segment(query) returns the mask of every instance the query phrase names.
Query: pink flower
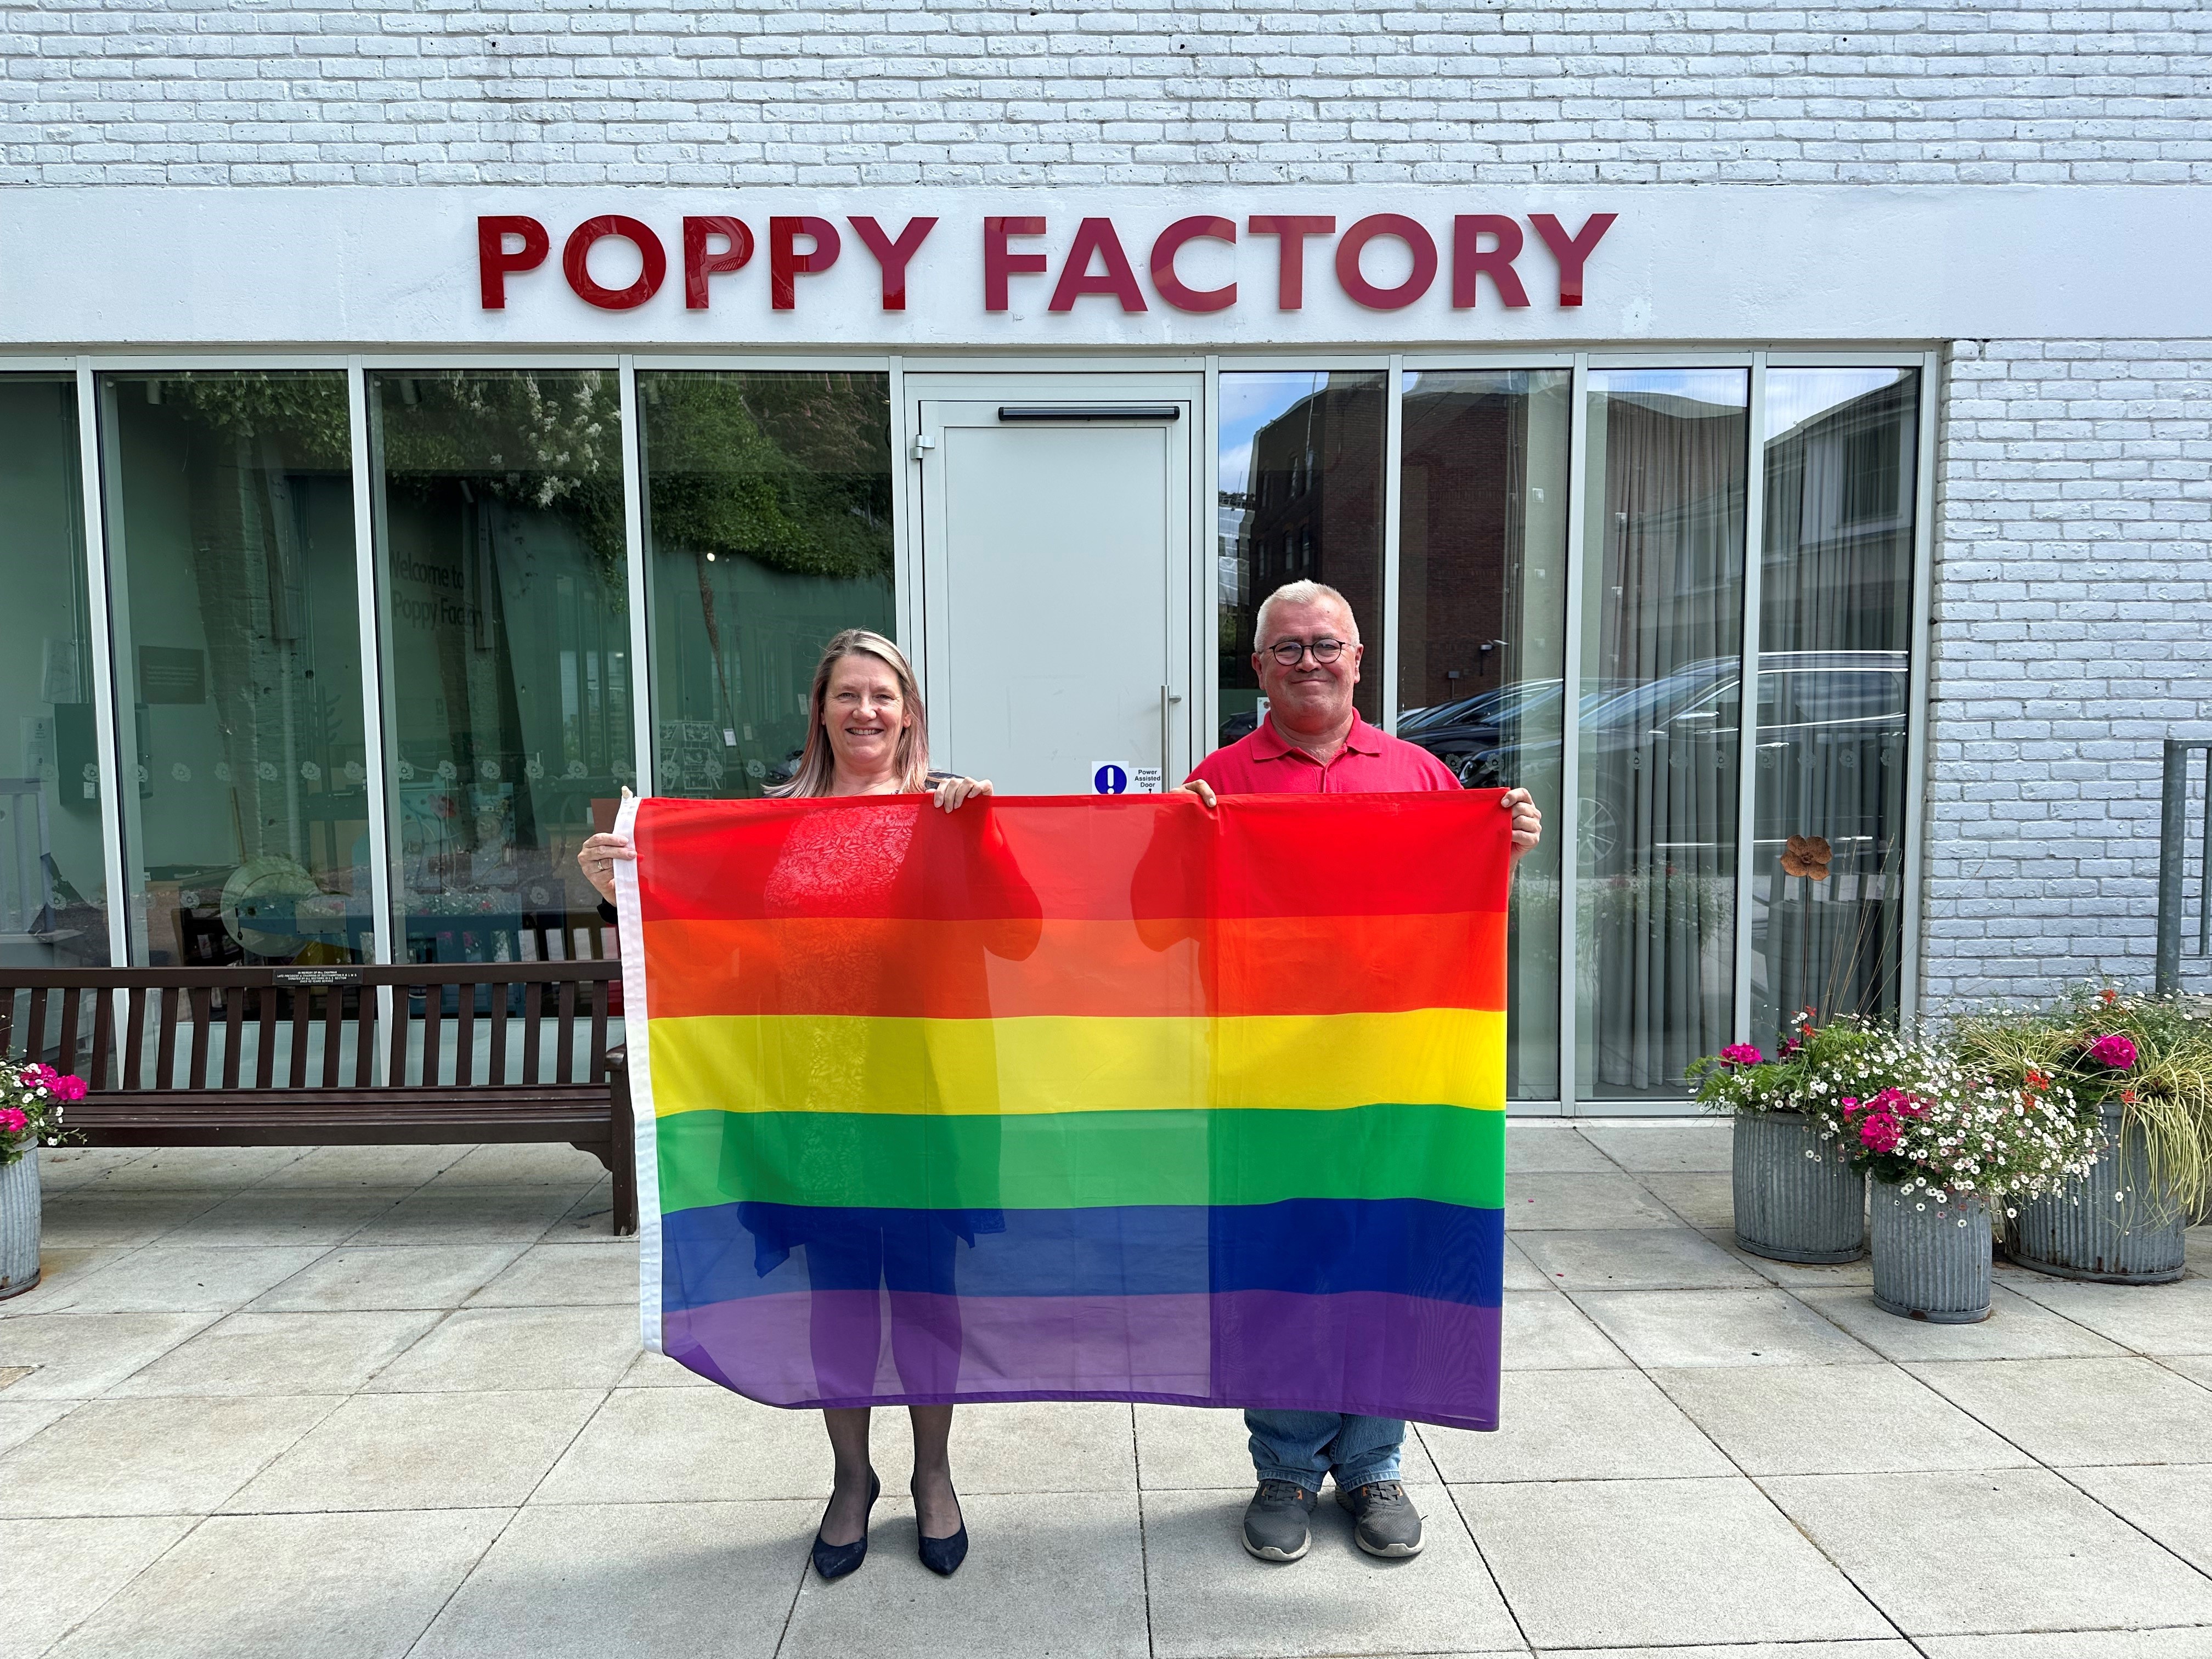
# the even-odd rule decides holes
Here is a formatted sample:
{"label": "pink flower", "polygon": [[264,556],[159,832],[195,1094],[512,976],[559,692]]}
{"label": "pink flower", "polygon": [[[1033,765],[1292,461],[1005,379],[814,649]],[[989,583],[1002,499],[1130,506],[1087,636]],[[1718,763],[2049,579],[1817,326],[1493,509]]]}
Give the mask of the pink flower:
{"label": "pink flower", "polygon": [[2087,1052],[2090,1058],[2100,1064],[2115,1069],[2126,1070],[2133,1067],[2137,1057],[2136,1047],[2127,1036],[2116,1033],[2100,1036],[2088,1045]]}
{"label": "pink flower", "polygon": [[12,1134],[22,1133],[27,1127],[28,1120],[26,1113],[17,1108],[0,1108],[0,1132]]}
{"label": "pink flower", "polygon": [[21,1073],[21,1080],[26,1084],[52,1093],[59,1081],[60,1075],[52,1067],[40,1062],[33,1062],[23,1066]]}
{"label": "pink flower", "polygon": [[1899,1133],[1894,1119],[1886,1114],[1869,1113],[1860,1126],[1860,1137],[1863,1144],[1875,1152],[1887,1152],[1894,1149],[1899,1141]]}
{"label": "pink flower", "polygon": [[1762,1063],[1765,1058],[1759,1048],[1750,1043],[1738,1043],[1727,1046],[1720,1051],[1720,1059],[1726,1064],[1735,1066],[1752,1066]]}
{"label": "pink flower", "polygon": [[82,1078],[73,1074],[60,1074],[54,1078],[49,1088],[57,1098],[65,1103],[72,1103],[82,1100],[87,1095],[88,1086]]}

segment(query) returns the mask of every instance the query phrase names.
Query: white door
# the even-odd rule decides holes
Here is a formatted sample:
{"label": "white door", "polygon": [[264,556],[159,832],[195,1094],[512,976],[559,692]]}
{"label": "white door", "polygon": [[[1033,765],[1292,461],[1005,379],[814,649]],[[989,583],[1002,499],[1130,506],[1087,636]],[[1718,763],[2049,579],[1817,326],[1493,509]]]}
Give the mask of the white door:
{"label": "white door", "polygon": [[1179,781],[1190,763],[1193,670],[1198,655],[1190,558],[1196,390],[1177,376],[908,376],[916,401],[925,659],[933,763],[992,781],[1002,794],[1042,794],[1149,789]]}

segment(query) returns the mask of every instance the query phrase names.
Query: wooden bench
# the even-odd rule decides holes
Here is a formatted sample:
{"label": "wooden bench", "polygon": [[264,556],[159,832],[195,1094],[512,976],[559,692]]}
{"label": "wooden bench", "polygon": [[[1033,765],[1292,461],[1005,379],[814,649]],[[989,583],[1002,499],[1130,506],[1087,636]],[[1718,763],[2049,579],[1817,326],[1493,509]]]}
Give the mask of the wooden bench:
{"label": "wooden bench", "polygon": [[629,1102],[619,1048],[608,1048],[610,1003],[621,966],[615,961],[533,961],[455,965],[118,969],[0,968],[0,1054],[16,1060],[40,1060],[87,1079],[88,1097],[67,1109],[66,1125],[94,1146],[566,1143],[596,1156],[612,1175],[613,1231],[636,1231],[637,1199]]}

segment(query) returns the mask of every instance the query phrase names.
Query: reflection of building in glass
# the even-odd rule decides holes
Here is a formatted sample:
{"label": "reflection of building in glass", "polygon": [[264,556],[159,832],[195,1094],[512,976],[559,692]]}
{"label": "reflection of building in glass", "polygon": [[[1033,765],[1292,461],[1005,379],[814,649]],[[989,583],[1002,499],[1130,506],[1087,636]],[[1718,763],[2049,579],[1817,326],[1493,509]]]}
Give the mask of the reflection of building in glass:
{"label": "reflection of building in glass", "polygon": [[[1276,587],[1301,579],[1322,581],[1344,592],[1367,639],[1370,669],[1356,696],[1362,714],[1370,720],[1380,718],[1382,461],[1385,412],[1382,379],[1370,374],[1265,377],[1285,382],[1285,404],[1254,431],[1245,489],[1222,492],[1218,503],[1221,548],[1220,684],[1224,692],[1257,690],[1249,661],[1257,606]],[[1224,696],[1224,714],[1239,706],[1234,697]]]}

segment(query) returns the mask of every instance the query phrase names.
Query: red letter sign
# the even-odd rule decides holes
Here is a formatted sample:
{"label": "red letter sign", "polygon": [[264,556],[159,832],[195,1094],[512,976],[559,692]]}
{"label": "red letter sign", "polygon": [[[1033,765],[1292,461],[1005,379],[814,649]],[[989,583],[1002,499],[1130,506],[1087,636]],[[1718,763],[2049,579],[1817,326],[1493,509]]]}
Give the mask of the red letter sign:
{"label": "red letter sign", "polygon": [[[1401,309],[1419,299],[1432,283],[1439,264],[1433,240],[1417,221],[1400,214],[1378,214],[1361,219],[1347,230],[1336,249],[1335,264],[1340,287],[1364,307],[1382,310]],[[1367,243],[1382,236],[1395,237],[1405,243],[1412,253],[1412,269],[1407,279],[1395,288],[1383,289],[1366,281],[1358,262]]]}
{"label": "red letter sign", "polygon": [[[596,216],[581,223],[571,234],[564,246],[563,271],[572,289],[589,304],[606,310],[627,310],[643,304],[657,291],[666,276],[665,252],[654,232],[635,218],[617,215]],[[631,241],[639,250],[642,264],[639,278],[623,289],[609,289],[594,282],[587,270],[589,250],[599,240],[616,236]]]}
{"label": "red letter sign", "polygon": [[859,216],[849,221],[881,268],[881,308],[885,311],[903,311],[906,307],[906,266],[938,221],[935,217],[911,219],[896,240],[890,238],[873,217]]}
{"label": "red letter sign", "polygon": [[[1455,308],[1471,308],[1478,304],[1478,278],[1489,276],[1506,307],[1525,307],[1530,303],[1512,263],[1523,246],[1523,237],[1516,221],[1503,215],[1467,215],[1455,217],[1452,302]],[[1486,234],[1497,238],[1494,248],[1481,248],[1479,238]]]}
{"label": "red letter sign", "polygon": [[1237,300],[1237,284],[1233,282],[1212,290],[1194,290],[1182,283],[1174,270],[1176,253],[1189,240],[1207,239],[1234,244],[1237,234],[1233,222],[1224,217],[1196,216],[1178,220],[1165,229],[1155,241],[1149,258],[1152,285],[1164,301],[1181,311],[1206,313],[1226,308]]}
{"label": "red letter sign", "polygon": [[986,217],[984,223],[984,272],[986,309],[990,312],[1005,312],[1008,307],[1008,278],[1010,275],[1042,273],[1048,264],[1044,254],[1009,252],[1006,240],[1011,236],[1033,236],[1044,234],[1047,221],[1042,217]]}
{"label": "red letter sign", "polygon": [[1279,237],[1278,310],[1296,311],[1302,308],[1304,239],[1310,235],[1334,234],[1334,216],[1255,216],[1248,220],[1248,228],[1254,234],[1271,234]]}
{"label": "red letter sign", "polygon": [[[686,304],[688,309],[708,309],[708,277],[737,270],[748,262],[755,248],[750,230],[739,219],[726,216],[685,216],[683,221]],[[726,247],[720,252],[708,252],[708,242],[709,236],[723,237]]]}
{"label": "red letter sign", "polygon": [[1612,214],[1592,215],[1576,235],[1569,237],[1556,216],[1547,214],[1530,214],[1528,218],[1553,256],[1559,266],[1559,305],[1563,307],[1583,305],[1583,273],[1586,259],[1618,216]]}
{"label": "red letter sign", "polygon": [[[1055,313],[1070,311],[1076,299],[1088,295],[1115,297],[1125,313],[1146,311],[1147,307],[1110,218],[1088,216],[1081,221],[1048,308]],[[1087,273],[1094,252],[1102,258],[1104,269],[1096,276]]]}
{"label": "red letter sign", "polygon": [[[769,219],[769,252],[772,309],[787,311],[795,308],[795,279],[798,275],[816,274],[828,270],[836,262],[841,250],[841,239],[834,226],[827,220],[809,216],[778,217]],[[814,246],[803,256],[795,252],[795,237],[803,234],[811,238]]]}
{"label": "red letter sign", "polygon": [[[483,309],[503,309],[505,306],[505,276],[538,268],[550,251],[550,239],[544,227],[534,218],[520,216],[481,216],[477,222],[481,305]],[[505,246],[505,238],[510,234],[521,237],[520,247],[509,251]]]}

